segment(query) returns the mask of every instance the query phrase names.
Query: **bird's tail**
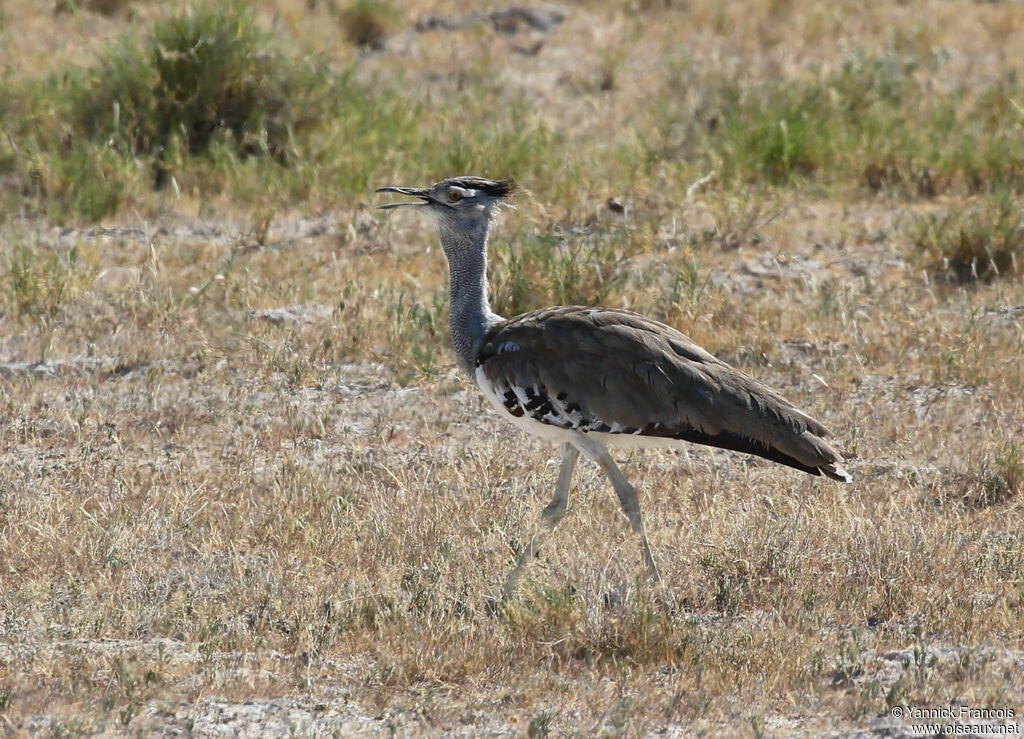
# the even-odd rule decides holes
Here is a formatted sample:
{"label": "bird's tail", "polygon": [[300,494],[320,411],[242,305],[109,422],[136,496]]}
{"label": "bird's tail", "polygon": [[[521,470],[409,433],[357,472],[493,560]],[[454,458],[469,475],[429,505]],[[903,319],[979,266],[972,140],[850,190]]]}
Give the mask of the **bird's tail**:
{"label": "bird's tail", "polygon": [[841,482],[848,483],[852,482],[852,475],[840,465],[836,463],[819,466],[821,472],[828,477]]}

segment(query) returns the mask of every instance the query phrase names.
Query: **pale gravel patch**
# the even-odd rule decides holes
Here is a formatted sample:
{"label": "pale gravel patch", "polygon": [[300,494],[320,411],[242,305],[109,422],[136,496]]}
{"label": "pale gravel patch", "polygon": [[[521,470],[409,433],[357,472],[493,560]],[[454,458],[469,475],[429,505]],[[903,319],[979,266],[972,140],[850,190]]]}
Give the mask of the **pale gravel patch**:
{"label": "pale gravel patch", "polygon": [[265,321],[274,325],[313,323],[331,318],[333,314],[333,306],[316,303],[315,305],[298,305],[275,308],[250,310],[245,315],[251,319]]}
{"label": "pale gravel patch", "polygon": [[389,733],[384,721],[345,705],[339,706],[302,697],[289,696],[266,700],[232,702],[212,698],[201,701],[192,712],[181,718],[187,718],[191,725],[190,735],[196,737],[320,736],[375,736]]}
{"label": "pale gravel patch", "polygon": [[[294,214],[276,215],[272,218],[263,243],[254,242],[253,221],[224,218],[212,219],[166,220],[159,223],[148,221],[138,226],[106,226],[72,227],[44,226],[16,219],[0,225],[0,240],[16,243],[20,241],[67,249],[83,244],[104,246],[131,245],[147,248],[168,244],[181,245],[212,245],[227,251],[234,247],[276,249],[295,247],[311,239],[336,235],[343,226],[356,218],[350,211],[330,210],[314,215]],[[145,273],[145,269],[112,265],[102,268],[97,275],[98,288],[113,289],[118,279],[137,280]]]}
{"label": "pale gravel patch", "polygon": [[162,358],[147,362],[130,362],[114,357],[69,357],[57,359],[38,361],[12,361],[0,363],[0,378],[9,379],[27,378],[34,379],[52,379],[76,377],[111,376],[132,378],[154,371],[166,376],[177,375],[189,379],[195,377],[203,368],[202,363],[193,358]]}

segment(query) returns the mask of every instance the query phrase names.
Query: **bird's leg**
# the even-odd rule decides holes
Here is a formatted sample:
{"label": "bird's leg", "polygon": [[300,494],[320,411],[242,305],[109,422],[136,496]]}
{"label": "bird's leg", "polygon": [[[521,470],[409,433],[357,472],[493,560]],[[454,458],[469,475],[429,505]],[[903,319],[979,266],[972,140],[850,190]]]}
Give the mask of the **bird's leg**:
{"label": "bird's leg", "polygon": [[648,540],[646,535],[637,494],[635,489],[624,476],[607,451],[605,451],[596,460],[608,476],[619,499],[623,512],[629,520],[633,530],[640,536],[642,546],[643,562],[647,570],[647,576],[652,582],[661,583],[661,577],[653,558]]}
{"label": "bird's leg", "polygon": [[561,459],[561,467],[553,498],[543,511],[541,528],[532,538],[521,554],[515,567],[508,577],[502,588],[502,596],[505,600],[513,593],[526,564],[533,559],[545,537],[565,516],[569,500],[569,491],[573,471],[580,452],[570,443],[564,443],[560,445]]}

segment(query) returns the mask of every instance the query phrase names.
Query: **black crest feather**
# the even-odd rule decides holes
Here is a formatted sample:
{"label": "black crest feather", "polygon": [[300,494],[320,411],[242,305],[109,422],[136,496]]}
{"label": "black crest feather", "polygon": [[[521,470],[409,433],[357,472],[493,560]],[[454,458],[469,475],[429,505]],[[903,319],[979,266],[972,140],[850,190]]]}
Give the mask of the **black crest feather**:
{"label": "black crest feather", "polygon": [[445,180],[444,182],[461,188],[478,190],[492,197],[504,197],[509,195],[516,190],[516,185],[514,181],[510,179],[496,180],[490,180],[485,178],[470,176],[462,176]]}

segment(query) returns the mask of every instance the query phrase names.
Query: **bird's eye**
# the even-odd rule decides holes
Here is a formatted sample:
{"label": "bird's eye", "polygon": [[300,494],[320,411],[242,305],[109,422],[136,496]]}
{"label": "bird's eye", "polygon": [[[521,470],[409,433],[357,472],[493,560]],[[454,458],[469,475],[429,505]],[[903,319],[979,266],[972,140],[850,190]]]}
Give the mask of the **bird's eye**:
{"label": "bird's eye", "polygon": [[453,190],[448,192],[447,196],[447,200],[451,203],[457,202],[461,200],[463,196],[459,191]]}

